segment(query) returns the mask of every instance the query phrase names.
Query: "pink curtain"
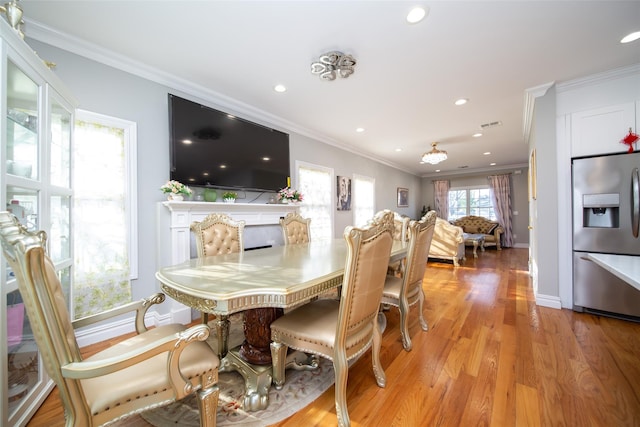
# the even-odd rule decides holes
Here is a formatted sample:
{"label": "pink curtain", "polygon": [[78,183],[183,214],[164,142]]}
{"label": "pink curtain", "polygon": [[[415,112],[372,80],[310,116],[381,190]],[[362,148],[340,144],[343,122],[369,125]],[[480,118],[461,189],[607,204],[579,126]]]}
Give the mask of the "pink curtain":
{"label": "pink curtain", "polygon": [[448,220],[448,203],[449,181],[434,181],[434,199],[435,209],[437,216],[445,220]]}
{"label": "pink curtain", "polygon": [[511,247],[513,244],[511,209],[511,200],[510,175],[504,175],[488,176],[491,192],[494,210],[498,221],[504,230],[502,237],[502,246],[507,247]]}

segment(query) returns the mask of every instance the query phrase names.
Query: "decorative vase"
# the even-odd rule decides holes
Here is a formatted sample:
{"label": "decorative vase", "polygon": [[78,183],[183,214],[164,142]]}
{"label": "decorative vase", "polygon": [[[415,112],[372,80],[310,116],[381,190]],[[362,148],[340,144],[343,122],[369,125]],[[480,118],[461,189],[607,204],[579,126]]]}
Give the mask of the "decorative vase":
{"label": "decorative vase", "polygon": [[224,203],[235,203],[236,198],[225,198],[223,199]]}
{"label": "decorative vase", "polygon": [[215,202],[217,199],[217,191],[213,189],[205,189],[204,192],[204,200],[208,202]]}
{"label": "decorative vase", "polygon": [[168,199],[170,201],[182,201],[184,200],[184,196],[181,194],[169,194]]}

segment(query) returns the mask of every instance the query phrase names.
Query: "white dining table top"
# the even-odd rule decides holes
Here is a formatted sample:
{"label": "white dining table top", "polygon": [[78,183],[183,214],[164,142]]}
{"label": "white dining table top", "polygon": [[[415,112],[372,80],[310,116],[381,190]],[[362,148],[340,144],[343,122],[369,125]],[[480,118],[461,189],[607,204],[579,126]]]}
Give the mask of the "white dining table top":
{"label": "white dining table top", "polygon": [[[308,300],[341,284],[346,261],[347,247],[345,240],[341,238],[308,243],[273,247],[230,254],[192,259],[180,264],[163,268],[156,273],[156,277],[161,283],[163,291],[173,298],[196,309],[216,314],[229,314],[250,308],[269,307],[292,307]],[[390,261],[400,259],[406,255],[408,244],[395,241],[391,253]]]}

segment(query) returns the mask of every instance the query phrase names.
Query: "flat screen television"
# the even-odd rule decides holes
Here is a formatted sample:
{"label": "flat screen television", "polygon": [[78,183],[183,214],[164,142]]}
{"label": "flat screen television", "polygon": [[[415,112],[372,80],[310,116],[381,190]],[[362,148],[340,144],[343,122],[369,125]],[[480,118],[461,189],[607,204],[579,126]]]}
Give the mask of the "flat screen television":
{"label": "flat screen television", "polygon": [[287,186],[290,175],[289,160],[289,135],[285,133],[260,125],[191,101],[169,94],[170,156],[170,177],[187,185],[194,186],[261,191],[276,191]]}

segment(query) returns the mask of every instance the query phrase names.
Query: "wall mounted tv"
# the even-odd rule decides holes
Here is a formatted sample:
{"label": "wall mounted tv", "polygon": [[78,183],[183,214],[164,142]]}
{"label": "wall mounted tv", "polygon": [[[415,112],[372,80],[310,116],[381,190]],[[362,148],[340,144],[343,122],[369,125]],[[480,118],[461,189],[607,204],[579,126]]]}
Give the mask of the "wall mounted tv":
{"label": "wall mounted tv", "polygon": [[173,95],[169,94],[170,154],[170,177],[187,185],[194,186],[262,191],[276,191],[287,186],[290,175],[289,162],[289,135],[285,133],[263,126]]}

